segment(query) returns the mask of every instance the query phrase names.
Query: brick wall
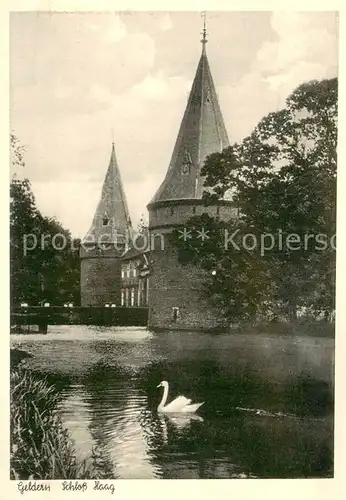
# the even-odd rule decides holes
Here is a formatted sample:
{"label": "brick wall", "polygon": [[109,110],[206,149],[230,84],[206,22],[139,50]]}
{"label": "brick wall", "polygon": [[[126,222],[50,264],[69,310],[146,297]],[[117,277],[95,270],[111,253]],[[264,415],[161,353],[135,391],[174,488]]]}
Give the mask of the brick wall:
{"label": "brick wall", "polygon": [[[183,265],[179,263],[176,249],[171,245],[169,235],[171,231],[169,224],[180,224],[192,217],[194,206],[196,215],[200,215],[203,211],[215,216],[218,207],[204,207],[199,200],[189,200],[188,203],[170,204],[150,207],[149,217],[151,234],[160,234],[164,236],[164,249],[160,248],[160,238],[155,238],[155,249],[151,251],[150,257],[151,265],[151,272],[149,280],[149,328],[153,330],[165,329],[200,330],[207,330],[221,327],[222,321],[217,311],[211,305],[204,293],[204,284],[207,277],[205,272],[192,265]],[[224,203],[218,210],[220,218],[228,218],[236,214],[233,205]],[[174,308],[178,308],[178,315]]]}
{"label": "brick wall", "polygon": [[236,216],[237,211],[232,202],[226,201],[220,202],[219,206],[204,206],[201,200],[194,200],[173,200],[169,202],[161,203],[157,203],[150,209],[149,216],[149,224],[151,228],[173,225],[183,224],[194,216],[199,216],[206,213],[213,217],[217,215],[222,219],[226,219],[232,216]]}
{"label": "brick wall", "polygon": [[95,257],[83,258],[81,261],[81,305],[86,307],[91,306],[102,306],[107,303],[113,303],[120,306],[121,272],[121,260],[117,257],[101,257]]}
{"label": "brick wall", "polygon": [[[204,277],[199,273],[197,269],[191,266],[182,266],[178,263],[174,252],[167,251],[162,253],[156,252],[153,256],[153,269],[149,283],[149,328],[154,330],[163,328],[195,330],[216,328],[220,322],[217,313],[213,311],[207,299],[203,298],[203,285]],[[174,319],[174,308],[178,308],[178,317]]]}

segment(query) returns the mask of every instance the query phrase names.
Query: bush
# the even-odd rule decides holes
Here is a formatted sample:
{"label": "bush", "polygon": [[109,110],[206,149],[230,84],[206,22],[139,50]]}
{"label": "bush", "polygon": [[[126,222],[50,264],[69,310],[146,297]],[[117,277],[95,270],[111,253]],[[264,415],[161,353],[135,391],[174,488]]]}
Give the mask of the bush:
{"label": "bush", "polygon": [[[59,401],[59,393],[55,388],[26,369],[20,367],[11,372],[10,379],[11,405],[10,414],[11,436],[10,471],[10,478],[23,480],[32,479],[88,479],[100,476],[97,472],[96,467],[87,467],[86,462],[78,463],[75,454],[74,444],[65,428],[57,411],[57,405]],[[97,455],[93,454],[94,462]]]}

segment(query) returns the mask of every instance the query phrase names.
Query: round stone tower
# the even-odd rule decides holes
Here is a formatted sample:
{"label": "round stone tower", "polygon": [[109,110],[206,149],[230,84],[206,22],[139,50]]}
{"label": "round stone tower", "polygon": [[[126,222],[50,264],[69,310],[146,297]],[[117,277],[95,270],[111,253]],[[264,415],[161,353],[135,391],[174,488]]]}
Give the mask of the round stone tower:
{"label": "round stone tower", "polygon": [[169,329],[180,330],[207,330],[217,328],[220,323],[220,319],[207,300],[202,294],[203,286],[206,277],[203,271],[192,265],[182,266],[178,261],[177,251],[171,243],[170,235],[175,227],[183,226],[189,218],[206,213],[227,220],[236,213],[231,201],[219,201],[217,205],[206,207],[202,200],[204,178],[201,175],[201,169],[207,156],[215,152],[220,152],[230,145],[219,105],[206,53],[206,33],[204,28],[202,43],[202,52],[186,108],[166,176],[153,199],[148,205],[149,215],[149,226],[151,241],[151,271],[149,281],[149,328],[153,330]]}
{"label": "round stone tower", "polygon": [[113,143],[109,166],[103,185],[101,197],[96,210],[91,227],[81,243],[80,256],[81,274],[80,285],[82,306],[103,306],[107,303],[113,303],[120,306],[121,274],[121,259],[126,247],[126,240],[131,228],[131,224],[127,205]]}

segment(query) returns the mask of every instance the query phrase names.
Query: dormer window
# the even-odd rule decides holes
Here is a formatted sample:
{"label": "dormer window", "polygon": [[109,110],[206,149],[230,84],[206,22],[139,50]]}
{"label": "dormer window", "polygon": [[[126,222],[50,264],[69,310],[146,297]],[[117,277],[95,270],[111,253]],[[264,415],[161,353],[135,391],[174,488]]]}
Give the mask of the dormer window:
{"label": "dormer window", "polygon": [[109,224],[109,219],[106,217],[104,217],[102,221],[102,225],[104,226],[108,226]]}
{"label": "dormer window", "polygon": [[181,166],[181,171],[182,175],[189,175],[190,171],[190,166],[191,168],[192,162],[191,157],[187,149],[185,151],[183,162]]}
{"label": "dormer window", "polygon": [[188,175],[190,170],[190,166],[191,165],[183,163],[185,164],[182,164],[181,171],[182,175]]}

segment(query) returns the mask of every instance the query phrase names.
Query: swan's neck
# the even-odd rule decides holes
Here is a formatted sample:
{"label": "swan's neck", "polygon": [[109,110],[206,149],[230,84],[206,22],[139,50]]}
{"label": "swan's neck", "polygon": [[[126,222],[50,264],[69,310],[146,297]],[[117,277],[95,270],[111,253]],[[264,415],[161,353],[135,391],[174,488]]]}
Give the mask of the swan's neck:
{"label": "swan's neck", "polygon": [[167,400],[168,394],[169,389],[168,384],[164,386],[164,390],[163,394],[162,399],[158,407],[159,410],[163,408]]}

